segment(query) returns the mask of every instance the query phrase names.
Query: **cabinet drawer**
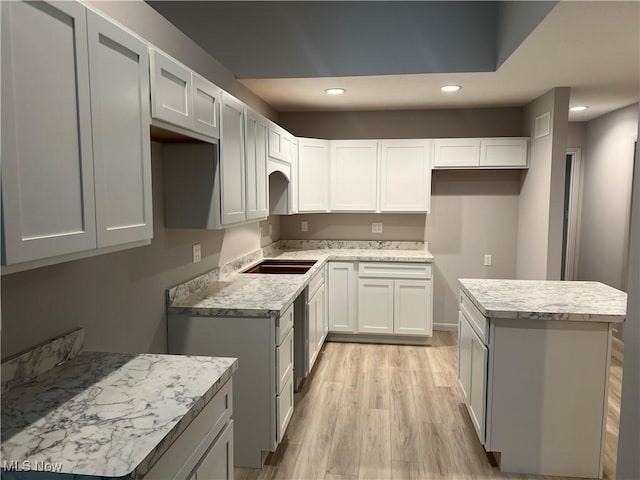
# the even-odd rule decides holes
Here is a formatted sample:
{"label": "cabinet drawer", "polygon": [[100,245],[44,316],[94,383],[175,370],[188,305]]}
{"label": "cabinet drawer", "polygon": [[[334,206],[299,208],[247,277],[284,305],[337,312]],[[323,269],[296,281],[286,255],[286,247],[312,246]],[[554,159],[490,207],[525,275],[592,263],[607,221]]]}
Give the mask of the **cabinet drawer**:
{"label": "cabinet drawer", "polygon": [[281,394],[276,397],[276,410],[277,432],[277,437],[276,439],[277,443],[281,442],[284,434],[292,416],[294,409],[293,375],[291,373],[285,384]]}
{"label": "cabinet drawer", "polygon": [[311,280],[308,287],[308,298],[311,298],[320,287],[320,286],[324,285],[325,281],[325,267],[318,271],[314,277]]}
{"label": "cabinet drawer", "polygon": [[280,345],[294,325],[294,304],[291,304],[280,316],[276,324],[276,345]]}
{"label": "cabinet drawer", "polygon": [[230,379],[193,420],[182,433],[154,464],[144,478],[161,479],[169,478],[177,480],[184,479],[192,472],[214,440],[229,421],[232,413],[233,404],[232,391],[232,382]]}
{"label": "cabinet drawer", "polygon": [[424,263],[408,263],[386,262],[361,262],[359,265],[359,277],[362,278],[370,277],[412,279],[430,279],[432,276],[432,265]]}
{"label": "cabinet drawer", "polygon": [[460,295],[460,309],[466,317],[478,336],[483,341],[485,345],[488,344],[489,338],[489,331],[487,318],[482,314],[467,296],[467,295],[461,292]]}
{"label": "cabinet drawer", "polygon": [[294,340],[294,330],[290,329],[288,336],[284,340],[281,345],[276,348],[276,393],[281,394],[287,379],[293,370]]}
{"label": "cabinet drawer", "polygon": [[203,480],[233,480],[234,476],[233,447],[233,421],[230,421],[222,432],[210,448],[195,471],[195,478]]}

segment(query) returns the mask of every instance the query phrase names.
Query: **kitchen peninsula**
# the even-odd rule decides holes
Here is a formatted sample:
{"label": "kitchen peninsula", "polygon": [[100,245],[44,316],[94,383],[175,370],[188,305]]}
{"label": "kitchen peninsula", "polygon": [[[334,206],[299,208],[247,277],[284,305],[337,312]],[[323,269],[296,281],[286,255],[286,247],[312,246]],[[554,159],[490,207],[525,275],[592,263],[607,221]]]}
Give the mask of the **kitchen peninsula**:
{"label": "kitchen peninsula", "polygon": [[495,452],[501,469],[508,472],[590,478],[601,478],[603,474],[603,458],[606,428],[609,363],[613,324],[624,321],[626,313],[626,293],[597,282],[576,282],[473,279],[460,279],[458,382],[480,440],[487,452]]}

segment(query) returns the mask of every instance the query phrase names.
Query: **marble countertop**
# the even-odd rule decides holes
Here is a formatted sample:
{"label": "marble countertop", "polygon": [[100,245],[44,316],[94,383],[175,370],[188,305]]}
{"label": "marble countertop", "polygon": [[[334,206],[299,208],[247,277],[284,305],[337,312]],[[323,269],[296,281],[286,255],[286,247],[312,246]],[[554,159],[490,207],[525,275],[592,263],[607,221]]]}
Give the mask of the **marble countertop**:
{"label": "marble countertop", "polygon": [[500,280],[496,279],[459,279],[461,288],[484,315],[493,318],[503,318],[599,322],[616,323],[623,322],[626,314],[627,294],[621,291],[598,282],[569,281]]}
{"label": "marble countertop", "polygon": [[59,473],[100,477],[135,479],[140,478],[181,433],[237,369],[237,359],[227,358],[142,354],[124,354],[97,352],[84,352],[30,381],[3,393],[1,419],[1,452],[3,461],[28,461],[31,465],[62,464]]}
{"label": "marble countertop", "polygon": [[434,256],[427,250],[378,249],[356,248],[318,248],[279,251],[265,258],[316,260],[316,264],[304,275],[286,274],[251,274],[237,273],[224,280],[210,283],[186,298],[170,303],[167,310],[171,313],[180,313],[194,315],[224,317],[228,316],[245,317],[277,317],[292,304],[296,298],[328,261],[382,261],[405,262],[433,262]]}

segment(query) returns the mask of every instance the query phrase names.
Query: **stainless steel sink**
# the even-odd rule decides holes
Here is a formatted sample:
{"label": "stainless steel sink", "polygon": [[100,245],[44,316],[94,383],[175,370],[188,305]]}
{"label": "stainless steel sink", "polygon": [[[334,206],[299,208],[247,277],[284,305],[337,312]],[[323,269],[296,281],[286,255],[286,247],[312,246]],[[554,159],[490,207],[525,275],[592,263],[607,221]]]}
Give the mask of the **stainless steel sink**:
{"label": "stainless steel sink", "polygon": [[241,273],[273,274],[304,274],[315,265],[316,261],[310,260],[276,260],[264,260],[256,265],[245,270]]}

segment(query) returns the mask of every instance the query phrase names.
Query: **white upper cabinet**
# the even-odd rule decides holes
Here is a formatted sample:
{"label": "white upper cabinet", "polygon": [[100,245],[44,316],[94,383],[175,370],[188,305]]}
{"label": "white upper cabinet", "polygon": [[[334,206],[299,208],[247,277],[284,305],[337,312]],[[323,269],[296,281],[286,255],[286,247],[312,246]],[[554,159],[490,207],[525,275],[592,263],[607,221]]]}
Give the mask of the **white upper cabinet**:
{"label": "white upper cabinet", "polygon": [[332,141],[330,156],[330,210],[335,211],[364,211],[375,212],[377,207],[377,182],[378,142],[374,140],[353,140],[351,141]]}
{"label": "white upper cabinet", "polygon": [[294,137],[285,130],[272,122],[269,125],[269,137],[268,141],[269,147],[269,157],[278,160],[289,163],[291,160]]}
{"label": "white upper cabinet", "polygon": [[196,74],[192,72],[192,85],[193,113],[192,118],[193,122],[192,126],[193,130],[204,135],[215,138],[219,138],[219,115],[220,91],[218,87],[212,83]]}
{"label": "white upper cabinet", "polygon": [[438,139],[434,141],[434,169],[451,169],[460,168],[464,169],[485,168],[528,168],[528,137],[506,137],[504,138],[470,138]]}
{"label": "white upper cabinet", "polygon": [[87,12],[88,21],[92,120],[97,236],[97,247],[104,247],[148,239],[153,236],[151,191],[149,87],[149,70],[147,45],[93,12]]}
{"label": "white upper cabinet", "polygon": [[431,161],[432,145],[430,140],[419,139],[415,140],[386,140],[380,142],[380,212],[428,212],[430,204],[431,178]]}
{"label": "white upper cabinet", "polygon": [[150,49],[151,81],[151,112],[153,117],[161,120],[190,130],[193,124],[192,101],[193,92],[191,71],[171,58],[154,49]]}
{"label": "white upper cabinet", "polygon": [[64,2],[54,3],[2,2],[2,183],[4,264],[13,264],[95,248],[96,244],[88,54],[85,7],[77,3]]}
{"label": "white upper cabinet", "polygon": [[248,109],[245,112],[246,129],[245,133],[246,151],[246,219],[250,220],[262,218],[266,218],[269,214],[267,185],[267,155],[268,121],[263,117]]}
{"label": "white upper cabinet", "polygon": [[189,69],[174,59],[151,47],[150,54],[151,113],[155,125],[203,140],[208,141],[219,138],[220,134],[220,89],[215,85]]}
{"label": "white upper cabinet", "polygon": [[329,155],[330,157],[329,141],[323,140],[304,138],[298,138],[298,167],[297,171],[298,179],[298,212],[326,212],[329,208],[328,195]]}
{"label": "white upper cabinet", "polygon": [[480,164],[480,139],[470,138],[465,138],[459,139],[438,139],[434,140],[434,168],[463,168],[478,167]]}
{"label": "white upper cabinet", "polygon": [[495,168],[528,168],[528,138],[521,138],[516,137],[512,138],[481,138],[480,163],[480,167]]}
{"label": "white upper cabinet", "polygon": [[220,182],[221,224],[226,225],[242,222],[246,220],[245,201],[245,167],[244,122],[244,104],[226,92],[221,93],[221,117],[219,173]]}
{"label": "white upper cabinet", "polygon": [[297,139],[294,139],[292,146],[291,154],[290,177],[288,190],[289,196],[289,214],[294,214],[298,213],[298,165],[299,147]]}

